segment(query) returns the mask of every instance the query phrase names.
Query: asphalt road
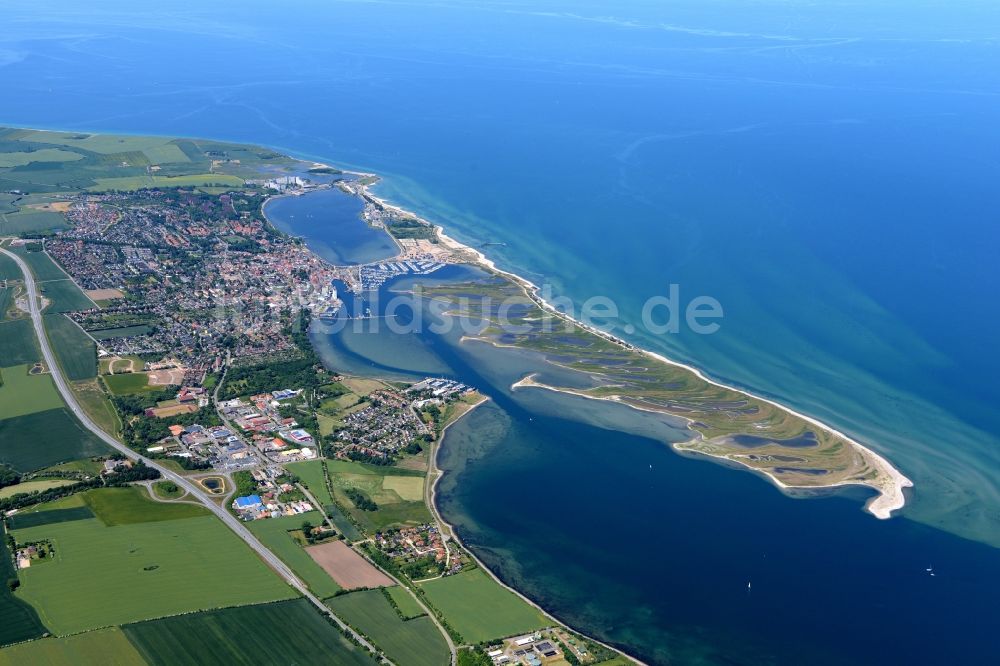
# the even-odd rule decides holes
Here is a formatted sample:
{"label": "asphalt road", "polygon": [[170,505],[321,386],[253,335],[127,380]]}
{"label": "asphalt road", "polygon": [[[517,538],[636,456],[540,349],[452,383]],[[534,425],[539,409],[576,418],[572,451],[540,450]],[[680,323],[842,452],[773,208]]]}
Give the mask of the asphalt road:
{"label": "asphalt road", "polygon": [[140,455],[98,427],[82,409],[65,378],[50,345],[44,327],[39,295],[31,269],[21,257],[0,246],[0,251],[14,260],[24,275],[26,290],[29,297],[31,319],[40,345],[45,363],[49,367],[52,378],[66,405],[81,423],[107,444],[130,459],[139,461],[159,471],[162,476],[186,490],[241,538],[277,573],[293,588],[313,603],[320,611],[329,616],[343,629],[347,630],[355,639],[372,652],[378,652],[364,637],[358,634],[326,607],[319,598],[313,595],[295,573],[267,548],[236,518],[225,509],[203,495],[190,480],[153,460]]}

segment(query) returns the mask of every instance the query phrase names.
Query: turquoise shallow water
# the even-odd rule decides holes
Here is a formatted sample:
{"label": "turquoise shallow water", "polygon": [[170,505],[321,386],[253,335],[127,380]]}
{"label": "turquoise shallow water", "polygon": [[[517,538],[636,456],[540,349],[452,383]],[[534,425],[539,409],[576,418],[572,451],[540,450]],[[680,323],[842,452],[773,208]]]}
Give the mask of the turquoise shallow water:
{"label": "turquoise shallow water", "polygon": [[[275,145],[300,154],[387,175],[378,192],[444,225],[503,264],[580,302],[598,293],[615,299],[624,322],[638,323],[643,301],[677,283],[684,299],[709,294],[722,302],[726,317],[716,335],[631,334],[633,340],[817,415],[883,452],[917,483],[903,520],[879,523],[858,512],[858,501],[792,502],[751,476],[670,457],[676,466],[737,506],[784,521],[788,511],[811,529],[767,533],[768,544],[823,543],[854,566],[808,570],[807,578],[842,570],[835,582],[862,577],[888,598],[907,598],[917,584],[893,571],[918,571],[932,541],[943,559],[952,554],[971,587],[991,588],[992,555],[968,556],[970,547],[942,532],[910,542],[905,535],[929,525],[995,545],[1000,544],[999,235],[996,155],[1000,154],[1000,9],[992,2],[309,2],[291,7],[246,3],[239,13],[220,3],[187,3],[140,11],[121,1],[84,7],[55,1],[5,9],[9,29],[0,36],[1,120],[10,125],[194,135]],[[522,584],[555,596],[566,590],[565,608],[585,608],[574,592],[583,578],[551,577],[582,557],[580,572],[605,567],[583,556],[593,550],[593,535],[547,549],[519,537],[516,523],[490,516],[496,460],[464,472],[455,469],[468,493],[451,494],[450,510],[483,550],[509,548],[523,562]],[[629,620],[646,651],[669,626],[679,636],[720,637],[739,623],[714,592],[677,591],[677,576],[653,589],[676,605],[646,598]],[[986,647],[974,616],[952,621],[921,609],[960,606],[958,588],[917,605],[922,620],[892,633],[939,656],[922,638],[969,636],[969,644]],[[871,617],[893,613],[874,601],[854,608],[843,594],[834,614],[845,634],[863,628],[872,646],[880,637]],[[723,514],[696,504],[689,511],[731,537],[723,546],[746,555],[745,546],[761,544]],[[682,504],[695,489],[662,481],[650,490],[655,496],[608,493],[608,503]],[[623,574],[593,588],[593,606],[643,593],[644,584]],[[715,542],[709,532],[675,537],[703,555]],[[690,633],[670,614],[705,602]],[[624,466],[644,444],[625,437],[617,454]],[[634,556],[645,567],[675,541],[643,549]],[[591,443],[578,469],[610,464]],[[515,437],[544,461],[544,435]],[[412,342],[414,362],[444,363],[426,347]],[[604,615],[583,617],[598,630],[627,623]],[[714,589],[712,570],[691,572],[692,584]],[[383,344],[355,341],[356,352],[374,353]],[[761,639],[764,652],[783,640],[774,632]],[[733,490],[759,487],[771,502]],[[834,527],[840,549],[819,538]],[[627,538],[655,517],[643,512]],[[913,552],[912,562],[875,555]],[[804,593],[780,601],[798,608]],[[613,437],[580,430],[579,439]]]}

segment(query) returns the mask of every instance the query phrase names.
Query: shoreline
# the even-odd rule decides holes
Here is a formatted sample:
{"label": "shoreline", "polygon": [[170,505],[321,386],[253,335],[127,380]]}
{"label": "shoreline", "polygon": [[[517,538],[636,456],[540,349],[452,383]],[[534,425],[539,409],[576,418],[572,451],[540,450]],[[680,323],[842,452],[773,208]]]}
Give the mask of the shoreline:
{"label": "shoreline", "polygon": [[[853,482],[839,482],[818,486],[804,486],[787,484],[760,469],[749,466],[725,456],[683,447],[686,442],[667,442],[671,449],[679,455],[695,458],[707,458],[732,469],[754,473],[770,482],[789,498],[800,499],[805,496],[791,491],[808,491],[813,490],[820,492],[827,490],[833,491],[839,488],[852,487],[859,487],[873,488],[869,485]],[[635,410],[677,418],[685,421],[692,422],[688,417],[671,414],[622,402],[619,396],[595,396],[570,388],[555,387],[535,381],[534,377],[539,373],[533,373],[510,385],[510,389],[533,388],[571,395],[591,400],[604,401],[622,405]],[[882,516],[874,512],[869,505],[884,495],[878,494],[866,502],[865,509],[882,519],[890,518],[890,515]]]}
{"label": "shoreline", "polygon": [[644,662],[622,650],[572,627],[539,604],[503,580],[475,554],[473,550],[462,541],[454,525],[444,519],[437,505],[437,487],[446,472],[438,466],[438,458],[444,446],[448,429],[468,416],[479,407],[493,400],[484,394],[484,398],[443,428],[428,461],[428,477],[434,476],[427,488],[429,497],[427,504],[436,520],[447,529],[447,536],[452,539],[467,552],[477,565],[482,570],[499,585],[515,595],[558,625],[563,626],[595,643],[619,654],[639,666],[648,666]]}
{"label": "shoreline", "polygon": [[[445,473],[438,465],[438,457],[444,445],[448,429],[491,400],[488,396],[484,395],[482,400],[473,405],[465,412],[444,427],[429,456],[427,475],[428,480],[425,501],[432,515],[446,533],[447,537],[454,540],[476,563],[479,568],[501,587],[510,592],[539,612],[555,626],[562,627],[610,650],[639,666],[647,666],[646,663],[618,648],[613,646],[558,619],[555,615],[515,588],[505,582],[489,567],[461,539],[454,525],[444,519],[437,505],[437,485]],[[265,211],[267,203],[276,199],[292,196],[302,196],[310,192],[300,193],[280,193],[266,198],[261,204],[261,214],[271,227],[283,234],[292,236],[280,230],[268,216]],[[382,205],[419,220],[423,220],[409,212],[382,201],[367,191],[367,186],[361,186],[364,192]],[[306,245],[307,250],[326,264],[332,264]],[[377,175],[341,170],[351,175],[377,177]],[[336,168],[319,162],[311,162],[314,167]],[[386,232],[401,251],[398,241]],[[441,237],[440,226],[433,226]]]}
{"label": "shoreline", "polygon": [[[905,488],[913,488],[913,482],[888,461],[885,457],[846,434],[819,420],[773,400],[710,378],[700,368],[670,359],[656,352],[639,347],[619,337],[579,321],[559,311],[539,295],[540,288],[528,279],[499,267],[479,250],[468,246],[447,235],[442,225],[435,224],[374,194],[369,189],[372,184],[359,185],[362,196],[390,210],[433,227],[441,243],[453,251],[472,254],[477,264],[498,275],[505,277],[520,287],[526,296],[546,311],[591,333],[631,351],[639,353],[659,362],[686,370],[707,383],[767,403],[835,436],[840,437],[858,450],[883,476],[891,481],[891,487],[887,488],[862,482],[841,482],[808,486],[787,485],[764,470],[752,470],[764,475],[781,489],[815,489],[862,486],[874,489],[879,493],[866,502],[863,508],[880,520],[890,519],[894,511],[902,509],[906,503]],[[671,447],[679,453],[683,451],[739,463],[723,456],[681,449],[672,443]],[[378,174],[344,171],[349,174],[379,179]],[[318,166],[333,168],[326,164],[314,163]],[[697,435],[689,441],[700,439]]]}

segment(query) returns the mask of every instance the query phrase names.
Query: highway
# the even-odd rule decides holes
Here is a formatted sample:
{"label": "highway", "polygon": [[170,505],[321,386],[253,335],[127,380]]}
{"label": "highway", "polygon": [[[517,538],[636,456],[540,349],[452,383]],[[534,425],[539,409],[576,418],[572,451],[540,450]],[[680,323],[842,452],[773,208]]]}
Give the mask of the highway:
{"label": "highway", "polygon": [[224,508],[203,495],[192,481],[153,460],[140,455],[96,425],[79,405],[50,346],[44,327],[39,295],[34,277],[28,265],[20,256],[0,246],[0,251],[14,260],[23,274],[33,324],[45,362],[49,369],[53,380],[67,407],[83,425],[111,447],[132,460],[139,461],[159,471],[162,476],[184,489],[214,514],[253,549],[261,558],[293,588],[313,603],[321,612],[330,617],[344,630],[368,650],[377,653],[377,649],[340,619],[314,595],[290,568],[260,542],[239,520]]}

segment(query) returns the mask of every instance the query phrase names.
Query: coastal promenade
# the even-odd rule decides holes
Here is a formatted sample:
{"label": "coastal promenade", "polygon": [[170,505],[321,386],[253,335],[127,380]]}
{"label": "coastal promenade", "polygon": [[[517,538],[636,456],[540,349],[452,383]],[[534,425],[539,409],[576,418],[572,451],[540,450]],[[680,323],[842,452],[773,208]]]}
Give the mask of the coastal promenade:
{"label": "coastal promenade", "polygon": [[[376,648],[331,611],[321,600],[310,592],[307,587],[290,568],[268,549],[238,520],[224,508],[204,496],[190,480],[153,460],[140,455],[97,426],[81,407],[66,379],[51,347],[45,331],[39,294],[34,277],[28,265],[20,256],[0,246],[0,252],[9,257],[16,263],[23,274],[32,322],[45,363],[49,367],[52,378],[67,407],[82,424],[109,446],[134,461],[138,461],[159,471],[161,475],[185,490],[216,516],[251,548],[273,570],[325,615],[333,619],[339,627],[372,653],[379,653]],[[383,663],[392,663],[383,657]]]}

